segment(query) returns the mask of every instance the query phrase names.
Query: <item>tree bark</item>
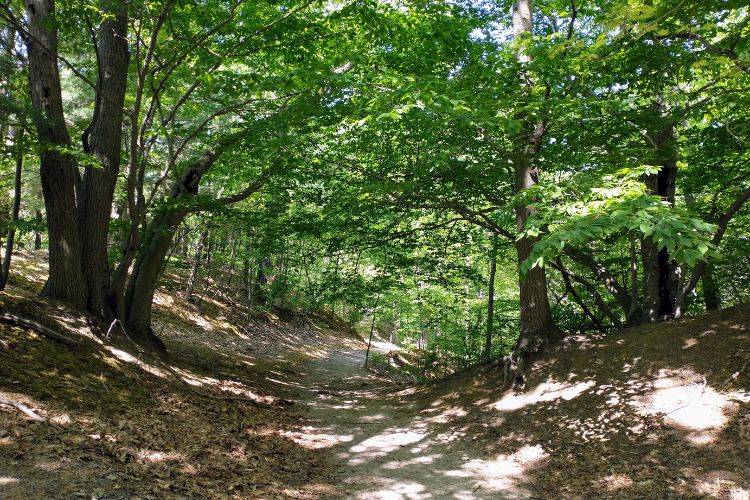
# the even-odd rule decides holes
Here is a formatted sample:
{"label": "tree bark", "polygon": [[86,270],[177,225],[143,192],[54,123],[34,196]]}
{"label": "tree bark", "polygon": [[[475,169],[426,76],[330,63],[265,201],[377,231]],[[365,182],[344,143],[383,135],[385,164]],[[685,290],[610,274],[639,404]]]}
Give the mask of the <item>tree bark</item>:
{"label": "tree bark", "polygon": [[4,290],[8,280],[14,244],[16,230],[15,225],[19,218],[21,199],[22,176],[23,162],[23,128],[19,128],[12,133],[14,146],[17,147],[14,182],[14,195],[11,213],[11,224],[6,238],[4,255],[0,269],[0,291]]}
{"label": "tree bark", "polygon": [[193,294],[204,249],[208,236],[208,227],[201,234],[196,250],[190,275],[188,279],[185,293],[185,297],[188,302],[193,302]]}
{"label": "tree bark", "polygon": [[492,339],[494,323],[494,297],[495,281],[497,265],[497,252],[498,238],[497,234],[493,234],[492,245],[490,256],[490,271],[488,287],[487,323],[487,328],[485,338],[483,357],[484,360],[489,360],[491,357]]}
{"label": "tree bark", "polygon": [[77,218],[75,186],[80,177],[71,157],[64,152],[71,144],[64,118],[59,70],[57,64],[57,33],[53,0],[25,0],[29,23],[29,36],[27,44],[30,94],[34,110],[34,119],[39,140],[42,145],[40,175],[45,204],[49,238],[49,276],[43,292],[46,296],[66,301],[82,308],[86,305],[88,296],[86,282],[82,271],[79,227]]}
{"label": "tree bark", "polygon": [[[543,342],[546,335],[555,329],[550,311],[545,270],[540,267],[535,267],[519,279],[521,330],[518,348],[526,344]],[[515,192],[519,193],[537,184],[539,171],[535,161],[547,128],[543,121],[533,124],[525,115],[520,117],[524,131],[519,139],[518,150],[514,163]],[[517,0],[513,7],[512,18],[514,39],[519,42],[526,36],[531,36],[533,23],[532,14],[533,0]],[[530,255],[537,238],[524,237],[516,239],[516,245],[519,267]],[[532,208],[523,205],[515,206],[517,232],[522,232],[528,219],[533,212]],[[516,56],[521,66],[523,85],[528,87],[532,85],[522,67],[529,62],[530,58],[523,49],[518,49]]]}
{"label": "tree bark", "polygon": [[[520,301],[520,334],[512,356],[512,363],[508,365],[506,373],[506,382],[522,383],[526,364],[550,342],[560,335],[551,316],[547,288],[546,272],[544,268],[534,267],[523,276],[519,275]],[[537,185],[539,172],[536,160],[547,128],[544,120],[534,121],[522,112],[515,116],[521,122],[522,132],[518,138],[514,158],[514,185],[516,194]],[[533,22],[533,0],[516,0],[513,6],[512,15],[513,38],[519,44],[523,43],[525,38],[532,34]],[[520,66],[520,79],[528,95],[533,85],[525,67],[532,59],[520,45],[516,52],[516,58]],[[522,237],[515,241],[517,253],[519,269],[529,256],[538,238]],[[518,233],[522,232],[533,211],[531,207],[524,205],[515,206],[516,227]]]}
{"label": "tree bark", "polygon": [[[34,229],[34,250],[40,250],[42,246],[42,235],[40,229]],[[42,217],[41,210],[37,210],[35,216],[37,223],[41,223]]]}
{"label": "tree bark", "polygon": [[[190,207],[190,199],[197,194],[202,176],[207,172],[226,150],[235,144],[237,140],[247,134],[249,129],[223,137],[213,148],[206,149],[199,157],[184,168],[178,181],[174,183],[169,195],[170,205],[159,210],[144,230],[127,287],[124,299],[124,322],[129,331],[138,339],[161,350],[165,349],[162,343],[151,330],[151,322],[153,297],[161,270],[175,233],[182,220],[194,209]],[[219,199],[219,203],[233,203],[249,196],[261,188],[273,170],[273,166],[263,173],[244,190],[234,195]]]}
{"label": "tree bark", "polygon": [[104,17],[97,34],[98,76],[96,82],[97,90],[92,121],[82,138],[84,152],[93,155],[101,165],[96,167],[87,166],[83,177],[79,209],[82,263],[88,290],[87,310],[104,317],[112,317],[114,308],[108,304],[106,299],[110,284],[110,273],[107,248],[111,211],[115,186],[120,169],[121,147],[125,91],[128,73],[127,18],[127,7],[121,0],[102,0],[100,4]]}
{"label": "tree bark", "polygon": [[714,264],[708,263],[701,279],[703,296],[706,310],[713,311],[721,309],[721,300],[720,291],[714,279]]}
{"label": "tree bark", "polygon": [[[641,241],[641,252],[644,275],[642,314],[645,321],[654,322],[663,319],[670,319],[680,315],[682,311],[675,311],[682,307],[677,300],[680,293],[679,286],[679,268],[666,248],[659,249],[650,235]],[[673,206],[675,201],[675,194],[677,171],[677,154],[675,140],[674,125],[669,121],[654,137],[653,144],[660,169],[656,174],[647,176],[644,180],[649,192],[658,196]],[[664,119],[663,105],[658,100],[655,105],[661,113],[660,119]]]}
{"label": "tree bark", "polygon": [[[719,218],[717,222],[717,230],[712,239],[712,243],[718,246],[721,242],[731,220],[743,207],[750,199],[750,186],[740,193],[740,194],[728,208]],[[698,282],[705,274],[708,265],[708,261],[700,261],[695,266],[689,279],[681,290],[680,299],[684,302],[685,298],[694,290]]]}

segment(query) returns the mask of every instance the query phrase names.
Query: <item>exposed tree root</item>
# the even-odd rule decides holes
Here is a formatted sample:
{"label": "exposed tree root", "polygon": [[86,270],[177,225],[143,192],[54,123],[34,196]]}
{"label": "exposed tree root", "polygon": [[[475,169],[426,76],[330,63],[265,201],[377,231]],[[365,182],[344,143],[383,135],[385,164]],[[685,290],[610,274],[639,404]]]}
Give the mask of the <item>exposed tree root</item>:
{"label": "exposed tree root", "polygon": [[47,337],[74,348],[79,346],[79,342],[55,331],[34,321],[11,314],[8,313],[0,314],[0,321],[21,327],[30,329]]}
{"label": "exposed tree root", "polygon": [[527,374],[533,362],[539,358],[559,343],[564,337],[564,333],[558,330],[554,330],[544,334],[529,336],[522,336],[511,354],[500,359],[497,365],[503,373],[503,388],[511,386],[522,388],[526,385]]}

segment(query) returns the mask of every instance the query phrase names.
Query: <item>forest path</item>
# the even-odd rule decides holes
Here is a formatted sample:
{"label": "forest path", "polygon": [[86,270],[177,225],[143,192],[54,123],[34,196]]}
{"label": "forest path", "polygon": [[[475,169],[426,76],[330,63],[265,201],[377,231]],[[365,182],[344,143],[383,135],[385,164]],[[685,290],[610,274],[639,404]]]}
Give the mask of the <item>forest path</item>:
{"label": "forest path", "polygon": [[307,446],[328,449],[336,461],[337,476],[329,478],[331,484],[337,485],[337,494],[346,498],[379,499],[419,499],[452,498],[466,499],[527,497],[530,493],[518,486],[517,480],[521,478],[522,463],[510,459],[501,464],[481,459],[482,453],[460,430],[446,425],[455,414],[448,408],[422,408],[418,399],[409,395],[413,390],[388,384],[363,367],[365,352],[357,350],[333,350],[324,358],[308,362],[301,374],[299,398],[309,407],[307,424],[295,438]]}

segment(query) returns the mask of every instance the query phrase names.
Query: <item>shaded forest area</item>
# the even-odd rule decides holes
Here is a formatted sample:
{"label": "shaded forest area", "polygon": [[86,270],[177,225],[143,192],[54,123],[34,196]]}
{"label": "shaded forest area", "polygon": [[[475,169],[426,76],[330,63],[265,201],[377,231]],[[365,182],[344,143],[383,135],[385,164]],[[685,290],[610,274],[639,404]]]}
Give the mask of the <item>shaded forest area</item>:
{"label": "shaded forest area", "polygon": [[[605,393],[604,371],[592,373],[584,365],[628,375],[639,365],[632,393],[617,385],[618,402],[646,396],[652,390],[695,385],[716,393],[717,423],[711,436],[679,435],[692,446],[730,442],[727,428],[741,433],[728,456],[749,459],[743,413],[748,405],[746,304],[750,298],[750,7],[742,0],[455,0],[249,1],[235,0],[7,0],[0,2],[0,234],[1,414],[40,423],[52,434],[75,425],[55,413],[49,382],[82,414],[71,420],[100,436],[107,404],[124,416],[136,406],[142,422],[160,421],[148,406],[179,413],[177,401],[237,390],[236,405],[221,399],[236,428],[266,419],[276,437],[304,431],[305,417],[324,422],[372,397],[392,409],[380,416],[424,437],[407,417],[424,414],[424,392],[445,403],[453,374],[463,373],[460,392],[481,407],[499,409],[511,395],[538,394],[540,404]],[[186,469],[164,471],[169,487],[154,494],[317,497],[367,495],[364,489],[339,490],[334,461],[317,464],[310,450],[335,450],[343,444],[270,439],[257,445],[299,454],[308,472],[288,482],[283,464],[257,475],[255,493],[250,479],[220,492],[212,482],[176,487],[169,481]],[[626,473],[608,475],[625,485],[612,489],[591,484],[497,479],[486,495],[643,494],[642,484]],[[104,397],[104,406],[81,404],[82,392],[96,369],[126,387],[125,371],[146,372],[143,393]],[[526,462],[553,464],[533,414],[526,423],[507,418],[509,434],[530,431],[529,443],[505,450],[520,474]],[[410,498],[483,495],[446,484],[403,486],[416,478],[385,479],[376,488]],[[703,490],[684,475],[654,479],[670,494],[723,496],[727,489]],[[627,424],[645,428],[683,424],[655,399],[641,413],[662,420]],[[725,465],[735,495],[748,494],[746,467]],[[401,400],[385,397],[392,385],[424,384]],[[212,425],[208,406],[193,409],[196,428]],[[0,486],[19,487],[1,456]],[[463,408],[436,424],[456,424],[474,411]],[[376,440],[373,461],[397,450]],[[467,425],[485,444],[494,433]],[[368,443],[382,428],[354,433]],[[613,354],[623,334],[631,351]],[[715,330],[723,332],[715,344],[701,339]],[[24,439],[8,430],[0,440]],[[138,464],[152,459],[128,452]]]}

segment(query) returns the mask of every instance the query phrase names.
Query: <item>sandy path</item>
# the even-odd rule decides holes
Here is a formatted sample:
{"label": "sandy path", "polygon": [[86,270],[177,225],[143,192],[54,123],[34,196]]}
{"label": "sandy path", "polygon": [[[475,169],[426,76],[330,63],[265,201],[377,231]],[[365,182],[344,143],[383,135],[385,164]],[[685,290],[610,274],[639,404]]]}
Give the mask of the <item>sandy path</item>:
{"label": "sandy path", "polygon": [[341,466],[339,476],[330,478],[330,482],[337,485],[341,497],[368,499],[419,499],[452,498],[467,499],[528,497],[530,493],[520,487],[524,456],[499,457],[489,460],[476,450],[462,432],[445,424],[459,410],[441,406],[437,412],[418,408],[414,398],[395,396],[400,389],[385,385],[363,368],[364,351],[331,351],[328,357],[308,363],[302,375],[300,397],[309,407],[310,424],[303,429],[306,445],[332,449]]}

